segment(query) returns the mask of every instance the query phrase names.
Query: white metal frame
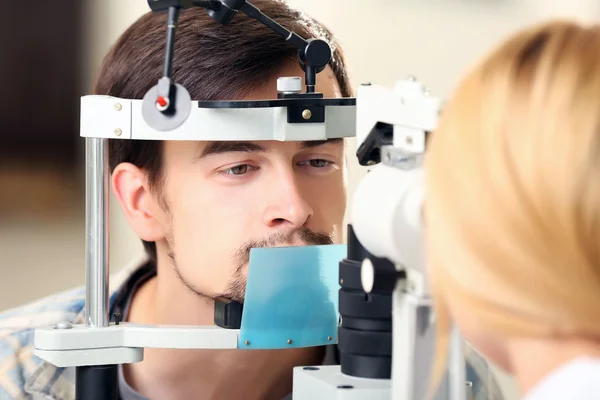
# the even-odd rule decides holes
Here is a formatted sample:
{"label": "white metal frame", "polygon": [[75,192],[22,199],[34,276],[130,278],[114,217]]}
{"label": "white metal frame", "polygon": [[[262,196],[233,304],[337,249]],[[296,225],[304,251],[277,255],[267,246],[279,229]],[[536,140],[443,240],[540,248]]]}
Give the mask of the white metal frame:
{"label": "white metal frame", "polygon": [[89,94],[81,98],[81,120],[80,135],[86,139],[86,279],[85,324],[74,326],[67,322],[61,322],[54,326],[35,330],[35,355],[57,366],[68,367],[127,363],[142,361],[144,347],[188,349],[230,349],[239,347],[239,331],[212,326],[187,327],[183,326],[139,325],[127,323],[116,324],[109,321],[109,237],[110,193],[109,140],[188,140],[193,141],[254,140],[302,141],[321,140],[356,136],[356,105],[325,105],[325,122],[288,123],[287,107],[225,108],[199,107],[200,102],[192,101],[190,113],[178,127],[169,131],[155,130],[147,123],[142,111],[144,101]]}
{"label": "white metal frame", "polygon": [[145,120],[142,112],[143,100],[134,100],[98,95],[89,95],[81,98],[81,137],[93,138],[129,140],[133,139],[156,140],[221,141],[237,140],[244,141],[274,140],[281,141],[306,141],[348,137],[353,137],[356,130],[356,105],[325,106],[325,123],[287,123],[287,107],[235,108],[200,108],[197,101],[192,101],[190,113],[186,120],[178,127],[167,132],[154,129]]}

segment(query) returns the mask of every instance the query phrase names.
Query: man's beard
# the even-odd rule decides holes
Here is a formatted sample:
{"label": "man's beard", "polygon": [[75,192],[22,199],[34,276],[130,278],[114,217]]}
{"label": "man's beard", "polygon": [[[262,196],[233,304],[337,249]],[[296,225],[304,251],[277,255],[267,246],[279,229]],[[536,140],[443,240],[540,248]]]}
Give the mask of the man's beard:
{"label": "man's beard", "polygon": [[[239,247],[233,254],[234,268],[233,273],[224,291],[215,295],[208,295],[203,293],[196,288],[182,276],[176,262],[176,258],[174,253],[168,254],[173,263],[174,270],[179,279],[187,288],[200,297],[213,299],[220,298],[224,298],[242,303],[245,297],[247,278],[244,274],[244,266],[249,264],[251,248],[261,248],[272,247],[292,242],[296,237],[306,245],[329,245],[334,243],[332,235],[315,232],[307,228],[304,228],[287,235],[283,233],[279,232],[260,240],[250,240]],[[172,247],[174,243],[170,241]]]}

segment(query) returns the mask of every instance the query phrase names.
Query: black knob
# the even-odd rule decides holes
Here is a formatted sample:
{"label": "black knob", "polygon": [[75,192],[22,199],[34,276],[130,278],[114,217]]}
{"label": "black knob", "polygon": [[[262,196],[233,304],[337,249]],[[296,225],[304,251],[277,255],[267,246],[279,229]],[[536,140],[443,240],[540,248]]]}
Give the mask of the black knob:
{"label": "black knob", "polygon": [[331,49],[328,43],[323,40],[319,39],[314,39],[309,42],[304,51],[304,58],[309,66],[317,68],[324,67],[328,64],[331,59],[332,53]]}
{"label": "black knob", "polygon": [[116,326],[117,324],[118,326],[122,319],[122,314],[119,312],[113,314],[114,319]]}

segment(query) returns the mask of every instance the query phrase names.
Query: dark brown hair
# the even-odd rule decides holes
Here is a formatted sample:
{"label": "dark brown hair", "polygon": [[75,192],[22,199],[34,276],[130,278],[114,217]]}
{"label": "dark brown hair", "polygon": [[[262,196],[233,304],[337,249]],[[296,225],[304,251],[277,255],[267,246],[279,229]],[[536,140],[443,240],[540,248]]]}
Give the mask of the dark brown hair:
{"label": "dark brown hair", "polygon": [[[239,99],[262,85],[290,62],[297,62],[297,50],[282,38],[257,21],[239,12],[229,25],[222,25],[213,21],[203,8],[193,8],[181,11],[176,33],[173,67],[173,79],[187,89],[194,100],[214,100]],[[140,18],[123,33],[105,57],[93,93],[129,99],[142,99],[148,90],[155,85],[162,75],[166,41],[166,14],[149,12]],[[352,96],[351,89],[342,52],[336,45],[330,32],[322,25],[279,0],[253,0],[253,4],[281,25],[307,39],[315,37],[327,40],[332,45],[333,55],[330,65],[344,97]],[[146,172],[150,188],[160,189],[162,162],[162,146],[160,141],[132,140],[110,140],[109,155],[111,171],[122,162],[132,163]],[[152,259],[156,260],[156,248],[154,243],[144,242],[144,247]]]}

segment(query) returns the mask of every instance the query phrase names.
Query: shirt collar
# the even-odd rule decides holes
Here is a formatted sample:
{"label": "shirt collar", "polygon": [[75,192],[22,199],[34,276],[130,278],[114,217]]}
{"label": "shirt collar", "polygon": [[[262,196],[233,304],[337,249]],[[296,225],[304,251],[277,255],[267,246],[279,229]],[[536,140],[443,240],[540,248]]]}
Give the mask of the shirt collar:
{"label": "shirt collar", "polygon": [[600,387],[599,376],[600,378],[600,359],[588,357],[580,357],[565,363],[557,367],[540,380],[534,387],[525,394],[522,400],[568,399],[567,398],[582,400],[592,400],[597,398]]}

